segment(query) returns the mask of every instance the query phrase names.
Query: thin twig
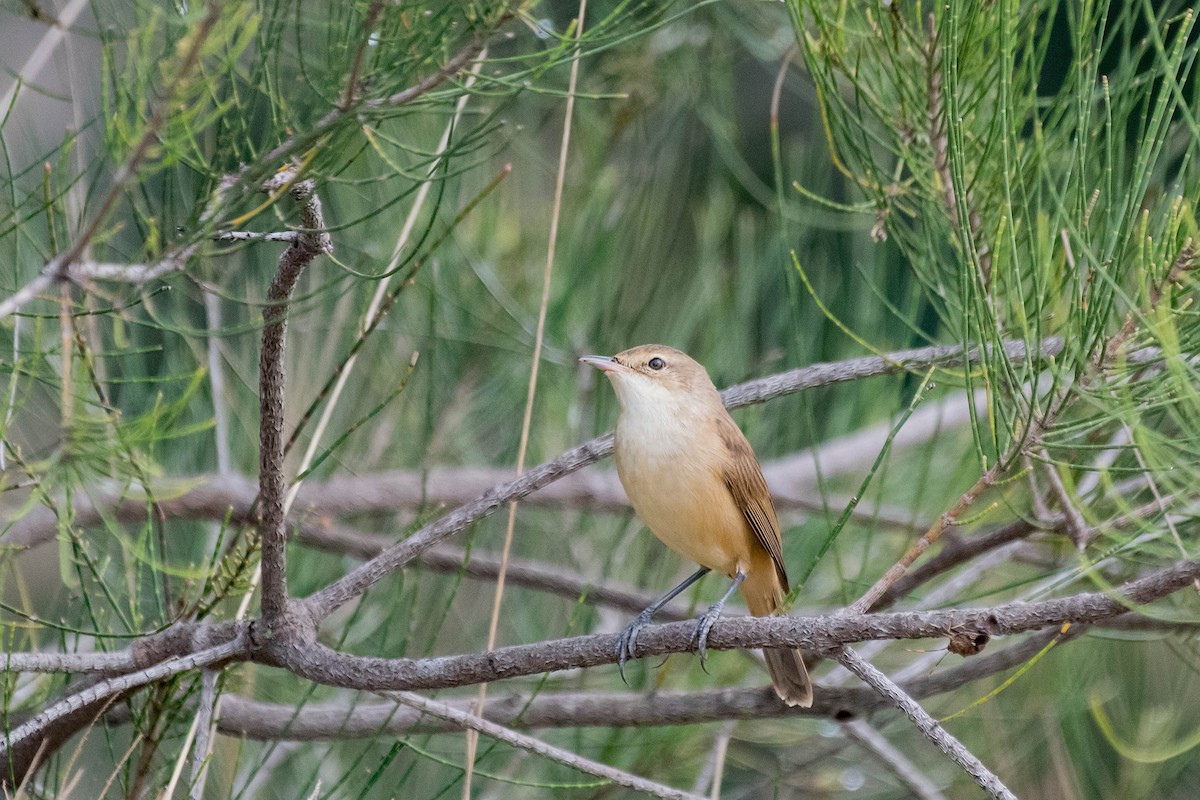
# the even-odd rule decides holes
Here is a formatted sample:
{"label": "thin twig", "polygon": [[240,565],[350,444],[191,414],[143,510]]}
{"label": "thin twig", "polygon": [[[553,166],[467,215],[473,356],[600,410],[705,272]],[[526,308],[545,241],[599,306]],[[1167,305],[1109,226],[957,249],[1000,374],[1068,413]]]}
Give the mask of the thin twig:
{"label": "thin twig", "polygon": [[165,798],[173,797],[177,786],[182,779],[184,770],[191,759],[193,746],[198,728],[198,718],[194,717],[181,743],[177,746],[174,756],[174,762],[169,779],[162,791],[161,796]]}
{"label": "thin twig", "polygon": [[205,785],[213,739],[214,720],[219,712],[218,707],[221,699],[217,692],[217,680],[220,674],[218,670],[206,669],[201,672],[201,691],[198,716],[196,720],[197,730],[193,748],[191,787],[189,794],[190,800],[203,800]]}
{"label": "thin twig", "polygon": [[67,278],[76,281],[92,280],[128,284],[138,286],[148,283],[170,273],[183,270],[196,249],[196,245],[190,245],[169,253],[155,264],[130,264],[82,261],[72,264],[67,271]]}
{"label": "thin twig", "polygon": [[226,242],[283,242],[290,243],[295,241],[304,234],[297,231],[259,232],[251,231],[225,231],[216,233],[212,237],[213,241]]}
{"label": "thin twig", "polygon": [[735,725],[734,720],[727,720],[717,731],[707,757],[694,782],[692,791],[699,795],[707,792],[709,800],[719,800],[721,786],[729,745]]}
{"label": "thin twig", "polygon": [[510,745],[548,758],[575,770],[611,781],[617,785],[657,797],[685,800],[705,800],[697,795],[650,781],[562,749],[439,702],[433,701],[408,692],[396,692],[386,696],[431,716],[450,721],[462,727],[472,729]]}
{"label": "thin twig", "polygon": [[842,647],[835,652],[838,661],[862,680],[890,701],[916,724],[919,729],[958,764],[983,788],[998,800],[1016,800],[1016,796],[984,765],[952,735],[935,720],[912,698],[882,673],[848,647]]}
{"label": "thin twig", "polygon": [[[561,565],[529,559],[510,558],[507,571],[507,580],[512,584],[598,605],[636,614],[657,600],[658,593],[610,583],[600,583]],[[468,551],[445,542],[422,553],[418,562],[423,566],[438,572],[457,574],[480,580],[495,580],[500,571],[501,558],[474,548]],[[300,528],[298,540],[315,548],[341,554],[350,554],[365,560],[381,552],[388,544],[383,538],[337,526],[304,525]],[[684,603],[672,603],[663,607],[655,616],[662,621],[690,619],[692,615]]]}
{"label": "thin twig", "polygon": [[0,659],[4,672],[12,673],[31,672],[106,673],[128,671],[136,668],[137,664],[132,649],[113,652],[56,653],[38,652],[34,653],[8,652]]}
{"label": "thin twig", "polygon": [[349,112],[357,102],[359,92],[361,88],[359,78],[363,58],[371,38],[375,33],[375,25],[384,6],[383,0],[373,0],[361,26],[362,35],[355,53],[345,91],[344,98],[339,108],[342,112]]}
{"label": "thin twig", "polygon": [[101,681],[50,706],[21,725],[14,728],[0,742],[0,757],[4,756],[25,739],[38,733],[59,719],[108,697],[188,671],[244,655],[246,651],[246,640],[240,636],[232,641],[191,654],[174,657],[137,672]]}
{"label": "thin twig", "polygon": [[[1147,308],[1142,311],[1142,317],[1148,317],[1156,310],[1168,286],[1181,280],[1184,274],[1196,268],[1197,260],[1197,253],[1190,238],[1183,246],[1163,279],[1151,286]],[[1112,363],[1120,352],[1125,347],[1136,332],[1138,318],[1131,309],[1126,315],[1121,328],[1114,335],[1110,337],[1103,347],[1097,349],[1094,363],[1099,367]]]}
{"label": "thin twig", "polygon": [[944,544],[940,551],[917,568],[907,573],[890,586],[867,611],[875,612],[885,609],[911,593],[914,589],[951,569],[990,551],[1023,539],[1036,532],[1038,528],[1022,519],[989,531],[977,532],[969,538],[957,538]]}
{"label": "thin twig", "polygon": [[956,524],[962,515],[982,492],[991,486],[1002,473],[1006,461],[996,461],[968,490],[963,493],[951,508],[939,516],[937,520],[881,578],[865,593],[858,600],[838,613],[851,614],[864,614],[878,602],[892,585],[904,575],[907,570],[947,529]]}
{"label": "thin twig", "polygon": [[[1142,455],[1141,446],[1136,443],[1136,439],[1126,423],[1122,421],[1122,429],[1125,433],[1128,441],[1133,443],[1132,451],[1142,471],[1147,479],[1147,484],[1154,498],[1153,505],[1155,510],[1166,509],[1170,500],[1175,499],[1170,495],[1164,497],[1153,478],[1153,474]],[[1188,553],[1175,523],[1170,514],[1164,514],[1164,521],[1179,551],[1181,558],[1187,558]],[[1193,584],[1200,593],[1200,577]],[[1140,514],[1135,519],[1144,518]]]}
{"label": "thin twig", "polygon": [[1067,534],[1078,549],[1084,550],[1095,534],[1094,528],[1088,524],[1071,496],[1048,453],[1042,448],[1039,455],[1044,467],[1043,471],[1062,514]]}

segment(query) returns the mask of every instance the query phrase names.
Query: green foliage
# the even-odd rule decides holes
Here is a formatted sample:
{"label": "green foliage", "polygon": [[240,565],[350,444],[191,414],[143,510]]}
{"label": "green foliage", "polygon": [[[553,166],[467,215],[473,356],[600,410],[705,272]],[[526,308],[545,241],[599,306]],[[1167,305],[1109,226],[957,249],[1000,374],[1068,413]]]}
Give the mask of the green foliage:
{"label": "green foliage", "polygon": [[[913,591],[909,607],[1032,600],[1101,587],[1196,554],[1195,505],[1200,476],[1200,324],[1194,306],[1198,157],[1195,8],[1183,2],[829,2],[660,4],[610,1],[590,8],[529,456],[533,464],[612,426],[616,399],[575,357],[660,340],[690,351],[722,386],[813,362],[924,344],[1066,341],[1057,358],[1010,361],[993,349],[973,369],[939,368],[811,390],[736,414],[765,463],[817,448],[817,477],[796,480],[783,545],[797,591],[793,613],[831,612],[855,600],[989,468],[1006,467],[946,536],[967,539],[1022,518],[1040,532],[983,571],[967,563]],[[257,354],[266,290],[284,243],[214,241],[216,233],[295,230],[291,201],[259,191],[263,180],[290,163],[316,182],[335,252],[309,269],[288,318],[288,477],[317,481],[410,469],[435,498],[434,467],[513,466],[535,332],[576,7],[568,4],[225,3],[207,26],[211,6],[95,1],[95,27],[71,31],[85,65],[56,89],[28,79],[0,128],[0,301],[73,245],[116,191],[81,264],[181,265],[143,286],[92,278],[56,283],[0,325],[3,548],[43,514],[53,534],[31,549],[4,549],[2,634],[9,651],[117,649],[182,617],[233,619],[254,586],[258,533],[229,509],[183,510],[171,504],[219,475],[257,475]],[[1196,646],[1190,634],[1146,629],[1094,634],[1053,645],[1018,675],[993,675],[925,703],[962,740],[1023,797],[1189,797],[1195,785]],[[569,728],[536,733],[561,747],[674,786],[691,788],[730,733],[721,796],[906,796],[904,787],[831,722],[790,718],[640,729]],[[458,797],[465,763],[462,736],[421,733],[322,743],[217,739],[207,796]],[[323,641],[350,653],[413,658],[483,649],[493,585],[416,565],[385,580],[322,628]],[[163,792],[187,750],[198,682],[189,675],[126,700],[128,722],[53,753],[33,796],[100,796]],[[628,514],[522,506],[513,553],[595,581],[663,590],[687,570]],[[626,613],[510,585],[499,632],[501,645],[620,628]],[[585,797],[615,794],[572,769],[481,740],[474,782],[496,796]],[[708,675],[686,656],[629,665],[634,691],[761,685],[764,673],[746,655],[714,654]],[[224,693],[291,706],[375,701],[242,664],[225,670]],[[296,527],[352,526],[395,542],[445,510],[426,498],[409,506],[331,520],[297,512]],[[948,797],[969,794],[972,785],[900,718],[872,720]],[[357,559],[312,548],[307,540],[289,549],[291,591],[304,596],[344,574]],[[622,690],[614,670],[592,669],[506,682],[495,694]],[[966,426],[949,421],[916,443],[902,441],[914,418],[965,391],[983,393]],[[63,692],[63,681],[4,675],[5,710],[41,709]],[[872,659],[888,672],[958,665],[933,642],[893,647]],[[434,76],[476,40],[488,47],[478,74],[458,68],[410,103],[393,99]],[[469,554],[497,555],[504,523],[489,517],[462,537]],[[1195,599],[1179,596],[1146,612],[1171,624],[1195,620]],[[1092,535],[1080,548],[1062,517],[1071,504]],[[77,123],[48,139],[43,121],[67,107]],[[875,428],[869,451],[850,453],[840,436]],[[710,577],[689,598],[700,609],[724,589]],[[149,133],[147,154],[122,174]]]}

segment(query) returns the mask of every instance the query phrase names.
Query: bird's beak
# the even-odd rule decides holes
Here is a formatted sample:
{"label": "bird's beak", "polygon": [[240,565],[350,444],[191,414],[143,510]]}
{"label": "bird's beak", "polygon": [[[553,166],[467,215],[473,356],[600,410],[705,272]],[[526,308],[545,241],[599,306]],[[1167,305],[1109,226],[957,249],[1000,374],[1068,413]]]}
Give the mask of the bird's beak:
{"label": "bird's beak", "polygon": [[616,361],[611,356],[595,355],[589,355],[579,358],[580,362],[598,369],[604,372],[614,372],[623,368],[623,365]]}

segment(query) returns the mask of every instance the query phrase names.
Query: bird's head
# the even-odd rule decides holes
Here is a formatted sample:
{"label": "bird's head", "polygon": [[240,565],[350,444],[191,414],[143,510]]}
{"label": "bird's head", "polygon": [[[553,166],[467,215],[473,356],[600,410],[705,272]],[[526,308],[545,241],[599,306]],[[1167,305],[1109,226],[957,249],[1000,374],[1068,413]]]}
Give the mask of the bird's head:
{"label": "bird's head", "polygon": [[684,401],[711,403],[714,399],[719,404],[719,396],[704,367],[681,351],[665,345],[649,344],[634,347],[612,356],[588,355],[578,360],[603,371],[612,383],[624,408],[628,409],[645,403],[674,404]]}

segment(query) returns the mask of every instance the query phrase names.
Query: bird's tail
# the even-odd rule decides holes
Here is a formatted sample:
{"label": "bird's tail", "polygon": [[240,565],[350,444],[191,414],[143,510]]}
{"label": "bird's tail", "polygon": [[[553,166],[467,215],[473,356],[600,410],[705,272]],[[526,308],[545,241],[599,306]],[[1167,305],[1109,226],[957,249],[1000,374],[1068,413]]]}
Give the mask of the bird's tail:
{"label": "bird's tail", "polygon": [[[813,699],[812,684],[800,650],[796,649],[764,649],[763,652],[776,694],[788,706],[812,707]],[[775,612],[783,598],[783,588],[773,564],[770,569],[756,570],[742,583],[741,590],[749,611],[753,616],[768,616]]]}
{"label": "bird's tail", "polygon": [[763,652],[776,694],[787,706],[811,707],[813,700],[812,684],[800,651],[796,649],[764,649]]}

